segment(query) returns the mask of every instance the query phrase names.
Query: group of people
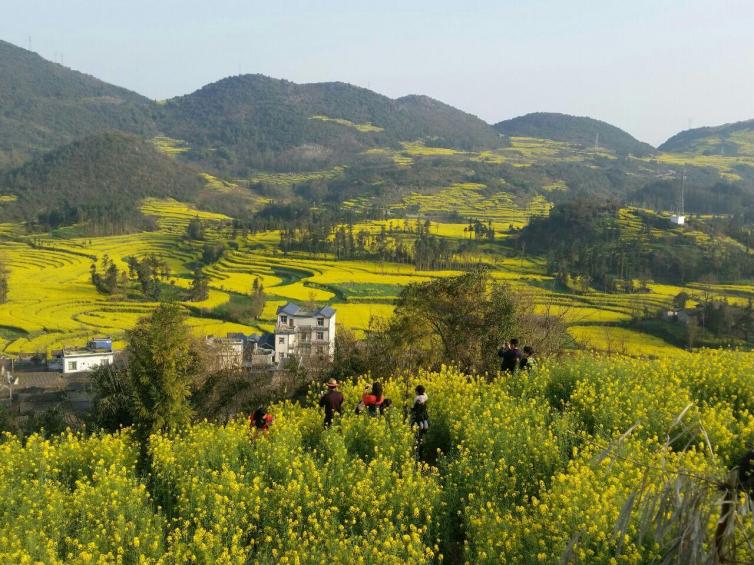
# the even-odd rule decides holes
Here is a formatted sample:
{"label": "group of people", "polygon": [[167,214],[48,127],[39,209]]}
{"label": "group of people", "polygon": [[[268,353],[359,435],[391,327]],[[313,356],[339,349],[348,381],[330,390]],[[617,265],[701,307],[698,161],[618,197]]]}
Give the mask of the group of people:
{"label": "group of people", "polygon": [[[383,415],[392,405],[392,401],[384,396],[382,384],[375,381],[371,386],[367,386],[363,392],[361,400],[356,409],[357,414],[365,412],[372,416]],[[338,383],[336,379],[330,378],[327,383],[327,391],[320,397],[319,404],[324,410],[324,427],[331,427],[335,413],[341,414],[345,396],[338,390]],[[428,397],[424,386],[418,385],[415,390],[415,395],[411,413],[411,422],[418,427],[420,435],[424,434],[429,427],[429,419],[427,405]]]}
{"label": "group of people", "polygon": [[501,359],[501,371],[512,374],[518,370],[528,370],[535,366],[536,362],[533,348],[528,345],[524,346],[522,351],[519,348],[519,339],[513,338],[503,344],[499,350],[498,355]]}
{"label": "group of people", "polygon": [[[372,416],[382,415],[391,407],[392,401],[384,396],[382,384],[379,382],[375,382],[364,390],[361,400],[356,409],[356,413],[365,412]],[[319,399],[319,406],[324,409],[324,425],[326,429],[332,425],[335,414],[342,414],[345,397],[338,389],[338,381],[331,377],[326,384],[327,390]],[[428,397],[424,386],[418,385],[415,390],[415,395],[411,413],[411,422],[418,427],[420,437],[424,435],[429,427],[429,418],[427,405]],[[249,427],[265,433],[272,426],[273,418],[267,411],[266,406],[259,406],[249,418]]]}
{"label": "group of people", "polygon": [[[533,348],[528,345],[519,350],[519,340],[514,338],[505,342],[499,350],[498,355],[501,359],[501,370],[505,373],[513,374],[517,371],[530,369],[536,365],[536,361]],[[382,384],[378,381],[365,388],[360,402],[356,409],[356,413],[365,412],[372,416],[383,415],[392,404],[390,399],[384,397]],[[324,411],[324,425],[326,429],[332,425],[335,414],[342,414],[345,397],[338,389],[337,379],[331,378],[326,382],[327,391],[319,398],[319,405]],[[411,423],[417,426],[420,440],[429,428],[428,396],[424,386],[418,385],[415,390],[415,394],[411,411]],[[265,406],[259,406],[249,418],[249,426],[265,433],[272,424],[273,418],[267,411]]]}

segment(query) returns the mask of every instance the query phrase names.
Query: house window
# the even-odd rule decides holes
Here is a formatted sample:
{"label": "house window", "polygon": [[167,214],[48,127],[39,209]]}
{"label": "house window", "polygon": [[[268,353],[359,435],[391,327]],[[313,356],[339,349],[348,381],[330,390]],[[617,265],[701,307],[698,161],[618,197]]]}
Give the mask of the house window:
{"label": "house window", "polygon": [[67,367],[68,365],[68,371],[77,371],[77,368],[78,366],[76,361],[69,361]]}
{"label": "house window", "polygon": [[322,346],[318,346],[317,349],[317,353],[319,354],[323,354],[324,352],[324,348]]}
{"label": "house window", "polygon": [[320,326],[324,326],[324,318],[317,318],[317,325]]}
{"label": "house window", "polygon": [[317,340],[323,340],[324,338],[324,332],[316,332],[316,336]]}
{"label": "house window", "polygon": [[306,334],[302,334],[300,338],[302,342],[306,342],[308,339],[308,335]]}
{"label": "house window", "polygon": [[285,338],[283,337],[279,337],[278,343],[280,344],[284,344],[285,342]]}
{"label": "house window", "polygon": [[287,322],[287,316],[283,315],[281,317],[281,322],[282,324],[286,324]]}

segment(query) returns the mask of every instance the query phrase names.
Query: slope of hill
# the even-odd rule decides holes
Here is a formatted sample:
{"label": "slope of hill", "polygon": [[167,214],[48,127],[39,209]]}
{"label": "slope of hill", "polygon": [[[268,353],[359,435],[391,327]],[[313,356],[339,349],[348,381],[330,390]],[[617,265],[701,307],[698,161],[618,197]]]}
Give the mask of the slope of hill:
{"label": "slope of hill", "polygon": [[697,128],[684,131],[672,136],[659,147],[660,151],[690,153],[702,155],[725,155],[732,156],[739,155],[754,156],[754,119],[718,126]]}
{"label": "slope of hill", "polygon": [[494,127],[500,132],[509,136],[517,136],[536,137],[568,142],[590,147],[595,144],[596,136],[599,135],[599,145],[612,150],[621,155],[633,154],[639,156],[647,155],[654,152],[654,148],[648,144],[639,141],[626,132],[608,123],[586,117],[580,117],[557,113],[537,112],[499,122]]}
{"label": "slope of hill", "polygon": [[87,137],[37,158],[0,176],[0,192],[16,198],[0,211],[8,218],[39,221],[41,227],[50,228],[82,222],[101,227],[99,231],[116,232],[129,228],[140,215],[138,211],[140,200],[146,197],[170,197],[189,199],[196,195],[203,186],[201,179],[190,167],[162,154],[150,143],[130,134],[112,132]]}
{"label": "slope of hill", "polygon": [[492,127],[475,117],[425,97],[410,97],[394,100],[366,89],[343,83],[299,84],[258,75],[244,75],[224,79],[206,86],[194,93],[167,101],[160,114],[159,123],[162,130],[171,137],[185,140],[192,149],[185,156],[209,163],[220,169],[242,174],[253,168],[307,167],[341,163],[367,148],[378,146],[397,146],[398,142],[424,138],[451,147],[463,149],[493,147],[499,144],[499,137]]}
{"label": "slope of hill", "polygon": [[34,53],[0,40],[0,169],[19,164],[32,155],[51,149],[85,135],[116,129],[142,134],[151,134],[155,131],[151,115],[154,104],[150,100],[128,90],[114,86],[46,60]]}

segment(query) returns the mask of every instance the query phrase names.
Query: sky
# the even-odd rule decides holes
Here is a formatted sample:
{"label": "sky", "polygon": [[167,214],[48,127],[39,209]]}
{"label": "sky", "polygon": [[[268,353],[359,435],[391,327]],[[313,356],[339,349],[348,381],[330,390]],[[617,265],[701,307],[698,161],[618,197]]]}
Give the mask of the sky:
{"label": "sky", "polygon": [[0,39],[31,49],[44,57],[158,100],[189,93],[208,83],[239,73],[259,73],[296,82],[344,81],[393,97],[423,93],[476,115],[491,123],[530,112],[549,111],[591,116],[611,123],[656,146],[679,130],[754,118],[754,0],[371,0],[244,0],[0,0]]}

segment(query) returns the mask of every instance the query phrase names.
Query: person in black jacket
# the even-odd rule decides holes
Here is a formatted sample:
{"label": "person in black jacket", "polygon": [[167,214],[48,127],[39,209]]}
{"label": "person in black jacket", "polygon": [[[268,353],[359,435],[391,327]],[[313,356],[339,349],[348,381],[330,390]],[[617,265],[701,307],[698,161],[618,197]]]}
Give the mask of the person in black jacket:
{"label": "person in black jacket", "polygon": [[341,414],[344,400],[343,394],[337,390],[338,384],[336,379],[330,378],[327,383],[328,391],[319,399],[319,406],[324,408],[325,413],[324,422],[325,429],[331,426],[333,419],[335,413]]}
{"label": "person in black jacket", "polygon": [[498,354],[501,358],[501,370],[511,374],[515,372],[518,367],[521,356],[521,352],[518,348],[518,339],[514,338],[504,344],[502,348],[498,352]]}

